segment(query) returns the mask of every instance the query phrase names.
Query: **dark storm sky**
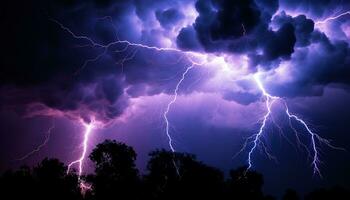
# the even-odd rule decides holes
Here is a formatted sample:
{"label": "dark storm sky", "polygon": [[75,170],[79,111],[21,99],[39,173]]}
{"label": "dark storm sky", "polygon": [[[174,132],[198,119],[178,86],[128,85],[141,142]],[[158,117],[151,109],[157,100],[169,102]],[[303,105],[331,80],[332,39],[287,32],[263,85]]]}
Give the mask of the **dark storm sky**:
{"label": "dark storm sky", "polygon": [[[148,152],[156,148],[168,148],[168,139],[165,134],[163,114],[184,71],[193,62],[181,51],[162,51],[114,42],[122,40],[154,47],[176,49],[198,53],[200,61],[205,60],[205,64],[190,71],[180,86],[177,101],[172,105],[169,115],[176,150],[193,153],[202,161],[226,171],[247,164],[247,150],[232,158],[243,146],[245,139],[258,131],[262,117],[266,111],[261,93],[251,77],[255,74],[262,74],[261,80],[269,93],[284,98],[288,104],[291,112],[305,119],[320,136],[331,139],[333,145],[350,149],[350,106],[350,53],[350,15],[346,14],[336,19],[325,20],[350,10],[350,1],[346,0],[178,0],[149,0],[57,1],[51,0],[30,2],[2,2],[0,13],[1,24],[0,95],[0,170],[17,167],[22,164],[34,164],[46,156],[57,157],[67,163],[78,158],[81,152],[82,124],[96,120],[100,125],[94,132],[89,141],[89,150],[104,139],[116,139],[134,147],[138,153],[138,166],[144,170]],[[264,139],[278,162],[269,159],[258,149],[253,156],[253,168],[265,176],[265,190],[276,195],[289,187],[305,192],[317,187],[339,184],[350,187],[350,156],[348,152],[331,149],[319,143],[322,178],[313,175],[311,161],[305,151],[298,149],[281,136],[271,120],[264,133]],[[274,105],[272,117],[283,127],[284,133],[291,141],[295,142],[281,103]],[[55,126],[48,144],[37,153],[22,161],[16,161],[43,141],[53,121]],[[90,163],[86,161],[85,165],[88,171]],[[298,132],[306,131],[297,126]],[[309,140],[305,137],[305,143],[309,144]]]}

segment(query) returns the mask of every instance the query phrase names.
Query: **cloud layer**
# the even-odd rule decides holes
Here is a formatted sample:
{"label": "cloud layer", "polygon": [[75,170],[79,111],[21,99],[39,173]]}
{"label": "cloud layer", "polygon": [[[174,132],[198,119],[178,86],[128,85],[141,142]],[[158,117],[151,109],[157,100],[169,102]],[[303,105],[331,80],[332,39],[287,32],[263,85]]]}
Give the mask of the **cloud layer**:
{"label": "cloud layer", "polygon": [[[130,99],[161,94],[171,94],[183,72],[191,63],[187,54],[174,51],[161,51],[133,46],[129,46],[125,43],[114,43],[106,47],[101,46],[120,40],[152,46],[174,48],[206,54],[216,57],[224,56],[229,68],[240,71],[238,79],[260,71],[264,71],[264,80],[269,90],[274,94],[288,97],[318,95],[322,94],[324,86],[331,84],[344,89],[348,88],[350,77],[350,62],[348,30],[348,15],[338,21],[323,25],[318,22],[333,14],[322,10],[325,6],[335,8],[334,12],[340,12],[349,7],[348,3],[342,3],[341,9],[335,1],[241,0],[215,0],[181,1],[167,0],[77,1],[52,1],[54,0],[25,5],[18,8],[15,2],[4,5],[1,11],[5,29],[1,34],[3,45],[0,74],[0,101],[3,108],[15,108],[20,112],[35,111],[42,114],[51,109],[88,121],[92,118],[104,122],[108,122],[123,114],[130,105]],[[209,67],[197,68],[190,72],[182,86],[181,94],[189,94],[194,92],[211,93],[220,93],[223,99],[237,102],[246,105],[258,100],[259,96],[252,86],[241,80],[232,82],[232,89],[227,86],[221,87],[225,79],[221,77],[221,68],[213,63]],[[244,57],[247,65],[244,71],[236,67]],[[332,35],[342,35],[339,40],[328,34],[331,24],[339,29],[332,29]],[[69,32],[59,25],[67,27]],[[49,19],[56,19],[59,24]],[[93,45],[92,41],[100,45]]]}

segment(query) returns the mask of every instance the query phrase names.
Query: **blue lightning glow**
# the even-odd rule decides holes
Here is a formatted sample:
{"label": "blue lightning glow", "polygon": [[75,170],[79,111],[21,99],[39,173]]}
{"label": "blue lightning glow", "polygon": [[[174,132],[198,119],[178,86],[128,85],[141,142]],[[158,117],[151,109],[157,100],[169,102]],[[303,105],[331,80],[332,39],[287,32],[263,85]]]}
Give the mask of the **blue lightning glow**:
{"label": "blue lightning glow", "polygon": [[317,140],[320,143],[324,144],[332,149],[345,150],[345,149],[337,147],[332,145],[329,140],[323,138],[310,129],[309,125],[303,120],[295,115],[290,113],[286,102],[282,98],[275,96],[273,96],[267,92],[263,84],[259,78],[258,74],[254,74],[254,79],[259,89],[262,93],[263,97],[265,98],[266,114],[264,115],[262,123],[259,129],[258,133],[248,138],[243,148],[244,149],[246,148],[248,141],[252,139],[253,144],[249,151],[248,156],[248,164],[247,171],[252,168],[252,155],[257,147],[261,144],[264,149],[266,154],[270,157],[271,156],[266,150],[265,144],[260,140],[262,136],[268,120],[272,112],[271,108],[275,101],[280,100],[284,102],[285,112],[288,117],[290,126],[296,135],[297,140],[298,144],[303,146],[307,151],[310,156],[310,152],[305,144],[301,142],[299,138],[298,133],[292,124],[292,119],[293,119],[303,126],[307,132],[310,136],[311,144],[311,148],[313,153],[312,160],[312,165],[314,174],[321,176],[319,165],[320,161],[319,156],[319,148],[316,143]]}
{"label": "blue lightning glow", "polygon": [[16,160],[20,161],[24,160],[28,158],[34,154],[38,152],[49,142],[51,135],[52,132],[55,127],[55,122],[56,121],[52,120],[52,124],[46,132],[46,135],[44,141],[34,149],[25,155],[20,158],[16,159]]}
{"label": "blue lightning glow", "polygon": [[289,113],[289,110],[287,106],[286,109],[286,114],[287,114],[289,118],[293,118],[304,126],[307,131],[310,135],[311,137],[312,147],[314,154],[313,158],[312,163],[314,170],[314,174],[316,173],[320,174],[320,171],[318,165],[319,161],[318,154],[318,150],[316,146],[315,139],[316,136],[317,138],[317,134],[316,134],[312,131],[310,129],[306,123],[301,119],[299,118],[295,115]]}
{"label": "blue lightning glow", "polygon": [[84,137],[83,141],[81,145],[83,149],[82,148],[82,152],[80,156],[77,160],[71,162],[68,166],[66,173],[67,173],[68,175],[71,170],[72,166],[78,164],[78,179],[80,188],[82,193],[86,193],[84,192],[91,189],[91,185],[88,184],[84,182],[81,178],[83,171],[83,163],[86,157],[86,156],[90,135],[92,131],[95,127],[95,124],[92,122],[88,124],[87,123],[83,123],[84,127]]}
{"label": "blue lightning glow", "polygon": [[67,171],[67,173],[69,173],[71,168],[73,165],[78,164],[78,172],[79,178],[82,174],[83,168],[83,162],[86,156],[88,143],[90,134],[91,133],[93,128],[94,128],[94,124],[93,123],[87,124],[84,123],[84,137],[83,141],[81,145],[82,145],[83,150],[80,157],[76,160],[71,162],[68,166]]}
{"label": "blue lightning glow", "polygon": [[316,21],[315,24],[316,25],[324,24],[332,20],[335,20],[347,15],[350,15],[350,11],[345,11],[347,12],[344,12],[335,16],[326,18],[326,19],[320,21]]}
{"label": "blue lightning glow", "polygon": [[[170,125],[168,117],[168,114],[173,103],[174,104],[176,102],[178,95],[178,91],[181,84],[184,80],[189,71],[196,65],[193,62],[192,65],[187,68],[186,69],[182,75],[175,88],[172,100],[168,103],[165,111],[163,114],[164,119],[166,124],[166,134],[168,138],[168,144],[172,152],[175,153],[175,149],[173,145],[173,140],[169,132],[169,127]],[[178,167],[175,161],[175,156],[173,153],[173,157],[172,161],[178,175],[180,176],[179,168]]]}
{"label": "blue lightning glow", "polygon": [[165,111],[163,115],[166,125],[166,134],[168,138],[168,143],[170,148],[172,152],[175,152],[175,149],[173,145],[173,140],[169,132],[169,128],[170,122],[169,124],[168,114],[173,103],[174,104],[176,102],[178,95],[178,93],[179,87],[184,80],[189,71],[194,67],[194,64],[193,64],[187,68],[186,69],[184,73],[183,73],[181,78],[177,84],[175,88],[174,93],[172,100],[168,103]]}
{"label": "blue lightning glow", "polygon": [[250,150],[248,154],[248,166],[247,170],[248,170],[252,167],[252,163],[251,158],[254,151],[258,145],[258,144],[260,141],[260,137],[262,136],[264,128],[265,128],[266,124],[267,121],[271,113],[271,108],[276,99],[278,99],[278,97],[272,96],[271,95],[267,93],[260,80],[259,79],[258,74],[254,75],[254,79],[256,82],[259,88],[262,92],[262,93],[265,98],[265,102],[267,110],[267,111],[263,118],[262,124],[259,129],[258,133],[254,135],[253,146]]}

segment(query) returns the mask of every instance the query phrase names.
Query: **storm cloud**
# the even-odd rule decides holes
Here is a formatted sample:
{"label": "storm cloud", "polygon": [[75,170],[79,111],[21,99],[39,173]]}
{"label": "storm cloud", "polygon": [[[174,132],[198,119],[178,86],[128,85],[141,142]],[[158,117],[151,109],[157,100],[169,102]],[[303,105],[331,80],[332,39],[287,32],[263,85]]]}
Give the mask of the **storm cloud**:
{"label": "storm cloud", "polygon": [[[280,68],[285,68],[285,74],[272,73],[271,77],[277,77],[278,81],[273,84],[268,81],[270,90],[281,96],[304,96],[321,94],[324,86],[334,83],[346,89],[350,79],[350,64],[348,40],[333,40],[315,26],[315,21],[325,14],[320,12],[319,6],[336,6],[332,1],[289,1],[219,0],[177,1],[167,0],[157,1],[125,0],[120,1],[42,1],[18,8],[15,1],[2,6],[2,18],[5,28],[0,35],[4,40],[0,75],[2,96],[0,100],[3,107],[25,107],[29,105],[38,104],[64,112],[76,113],[80,117],[84,119],[91,115],[100,120],[107,122],[121,115],[128,106],[130,98],[172,93],[181,74],[191,63],[181,52],[161,51],[130,46],[125,43],[115,43],[106,47],[101,46],[120,40],[126,40],[135,43],[159,47],[169,47],[202,53],[236,55],[248,56],[249,70],[253,74],[259,69],[273,72]],[[205,69],[199,68],[190,73],[188,78],[201,80],[194,86],[181,93],[206,92],[201,86],[216,73],[207,73]],[[258,100],[256,94],[246,91],[219,91],[224,98],[245,104]],[[297,11],[309,9],[314,15],[289,15],[290,9]],[[184,89],[192,84],[188,81],[183,84]],[[74,35],[62,28],[60,24],[68,28]],[[101,45],[96,47],[91,41]],[[288,80],[283,78],[288,73]]]}

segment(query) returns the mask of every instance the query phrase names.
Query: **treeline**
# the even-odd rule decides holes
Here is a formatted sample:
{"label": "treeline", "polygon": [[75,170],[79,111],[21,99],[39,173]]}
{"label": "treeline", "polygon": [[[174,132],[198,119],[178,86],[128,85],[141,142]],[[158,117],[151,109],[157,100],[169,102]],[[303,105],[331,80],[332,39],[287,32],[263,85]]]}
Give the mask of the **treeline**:
{"label": "treeline", "polygon": [[[95,172],[80,179],[74,171],[67,174],[67,167],[57,159],[45,159],[35,167],[31,168],[25,166],[16,171],[8,171],[2,174],[0,180],[1,199],[44,199],[77,200],[142,199],[166,200],[171,199],[195,199],[268,200],[276,199],[262,192],[263,176],[257,172],[251,171],[246,172],[244,167],[230,171],[229,177],[225,178],[221,170],[208,166],[196,160],[194,155],[183,153],[174,153],[163,150],[157,150],[150,153],[150,159],[147,166],[148,174],[141,175],[135,165],[136,154],[133,148],[115,141],[107,140],[95,147],[89,157],[95,165]],[[323,189],[317,190],[305,196],[304,200],[333,200],[350,199],[350,192],[344,188],[336,187],[331,189]],[[301,199],[295,191],[287,190],[282,200],[294,200]],[[81,181],[92,187],[82,195],[80,186]]]}

